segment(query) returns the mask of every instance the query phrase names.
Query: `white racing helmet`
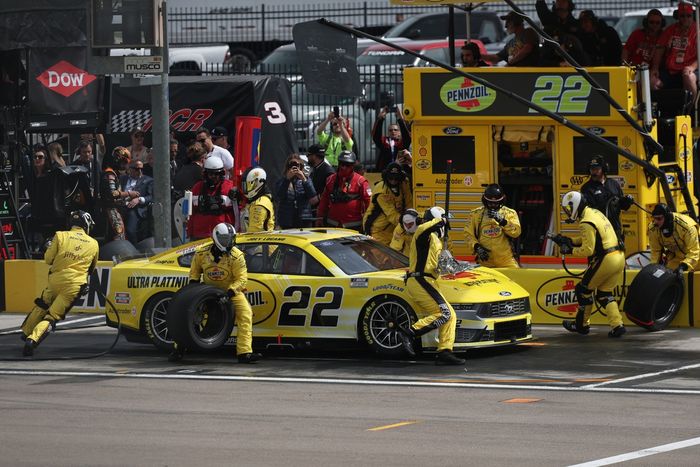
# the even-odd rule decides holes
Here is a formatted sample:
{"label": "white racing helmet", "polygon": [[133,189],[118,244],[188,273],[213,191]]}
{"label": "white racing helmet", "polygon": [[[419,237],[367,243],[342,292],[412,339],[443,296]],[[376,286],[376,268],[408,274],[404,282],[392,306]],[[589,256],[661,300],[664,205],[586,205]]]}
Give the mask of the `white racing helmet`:
{"label": "white racing helmet", "polygon": [[95,224],[91,216],[87,211],[77,210],[70,213],[70,226],[79,226],[84,230],[86,234],[89,234],[91,229]]}
{"label": "white racing helmet", "polygon": [[419,216],[418,212],[414,209],[408,208],[404,213],[401,220],[404,230],[409,233],[415,233],[418,225],[418,220]]}
{"label": "white racing helmet", "polygon": [[[442,207],[438,206],[433,206],[426,211],[423,217],[424,223],[434,219],[446,219],[446,212]],[[446,224],[442,227],[441,227],[438,233],[439,238],[444,238],[446,231]]]}
{"label": "white racing helmet", "polygon": [[570,191],[565,194],[562,199],[561,205],[563,210],[570,220],[573,221],[577,220],[581,212],[585,206],[585,200],[583,196],[580,192],[576,191]]}
{"label": "white racing helmet", "polygon": [[234,227],[228,223],[219,223],[214,228],[212,232],[212,239],[217,249],[222,252],[230,252],[235,243],[236,232]]}
{"label": "white racing helmet", "polygon": [[265,170],[260,167],[255,167],[249,171],[246,177],[245,182],[245,193],[248,198],[254,198],[262,190],[266,183],[266,174]]}
{"label": "white racing helmet", "polygon": [[203,168],[207,171],[224,174],[224,165],[222,159],[218,157],[209,157],[205,160]]}

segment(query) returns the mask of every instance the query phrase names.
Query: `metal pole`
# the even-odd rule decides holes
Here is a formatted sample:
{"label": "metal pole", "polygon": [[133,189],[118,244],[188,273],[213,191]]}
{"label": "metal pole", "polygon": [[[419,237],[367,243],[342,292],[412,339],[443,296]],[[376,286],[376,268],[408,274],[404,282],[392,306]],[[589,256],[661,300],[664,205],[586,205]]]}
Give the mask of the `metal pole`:
{"label": "metal pole", "polygon": [[454,22],[455,18],[453,5],[449,5],[448,9],[449,9],[448,19],[449,19],[448,27],[449,49],[449,62],[451,66],[455,67],[455,27]]}
{"label": "metal pole", "polygon": [[170,248],[172,244],[171,221],[171,193],[169,143],[169,100],[168,81],[169,61],[167,23],[167,2],[163,1],[160,12],[163,23],[163,43],[161,51],[163,56],[163,70],[160,83],[151,87],[151,102],[153,121],[154,179],[153,186],[153,207],[152,211],[154,231],[154,247],[159,248]]}

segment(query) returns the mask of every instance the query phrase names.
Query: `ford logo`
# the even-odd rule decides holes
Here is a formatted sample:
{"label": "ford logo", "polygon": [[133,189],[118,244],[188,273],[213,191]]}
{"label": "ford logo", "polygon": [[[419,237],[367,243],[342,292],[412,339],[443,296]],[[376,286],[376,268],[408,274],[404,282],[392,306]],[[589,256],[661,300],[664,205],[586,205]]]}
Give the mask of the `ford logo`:
{"label": "ford logo", "polygon": [[505,297],[513,295],[510,293],[512,292],[506,291],[500,291],[499,294],[500,296],[504,296]]}
{"label": "ford logo", "polygon": [[595,135],[602,135],[605,133],[605,129],[600,127],[591,127],[587,128],[588,131]]}
{"label": "ford logo", "polygon": [[462,128],[458,127],[447,127],[443,129],[443,132],[447,135],[457,135],[462,133]]}

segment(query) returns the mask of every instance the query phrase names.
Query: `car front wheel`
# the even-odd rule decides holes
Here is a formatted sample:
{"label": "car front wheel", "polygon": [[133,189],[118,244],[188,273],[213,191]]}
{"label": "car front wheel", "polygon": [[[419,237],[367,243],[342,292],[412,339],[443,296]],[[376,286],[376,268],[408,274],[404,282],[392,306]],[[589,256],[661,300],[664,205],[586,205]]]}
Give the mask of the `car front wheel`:
{"label": "car front wheel", "polygon": [[359,332],[359,339],[381,357],[390,358],[402,357],[405,353],[399,335],[399,327],[408,328],[416,320],[414,312],[404,300],[398,297],[390,295],[381,295],[373,298],[366,303],[361,314]]}

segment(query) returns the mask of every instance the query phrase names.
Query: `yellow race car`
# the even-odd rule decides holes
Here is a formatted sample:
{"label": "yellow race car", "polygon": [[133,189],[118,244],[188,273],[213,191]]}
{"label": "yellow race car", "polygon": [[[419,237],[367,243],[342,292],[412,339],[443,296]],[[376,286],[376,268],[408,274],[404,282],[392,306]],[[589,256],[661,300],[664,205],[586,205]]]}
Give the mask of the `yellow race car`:
{"label": "yellow race car", "polygon": [[[384,357],[399,357],[403,351],[396,328],[417,320],[421,313],[406,289],[404,279],[408,263],[407,257],[353,231],[340,229],[300,229],[263,233],[238,234],[236,247],[244,252],[248,269],[247,297],[254,312],[254,347],[262,349],[271,346],[329,346],[364,345]],[[456,351],[470,348],[512,344],[531,339],[531,317],[528,292],[499,272],[483,267],[476,267],[462,272],[440,277],[440,289],[457,312]],[[128,260],[113,266],[109,296],[116,308],[128,340],[148,339],[159,348],[168,349],[173,345],[168,332],[168,304],[174,293],[187,284],[189,268],[194,252],[211,244],[211,240],[201,240],[146,258]],[[235,341],[232,319],[227,319],[221,310],[208,309],[204,299],[189,317],[194,350],[207,350]],[[422,337],[422,350],[435,350],[438,334],[434,331]],[[116,314],[110,309],[107,316],[108,325],[117,326]]]}

